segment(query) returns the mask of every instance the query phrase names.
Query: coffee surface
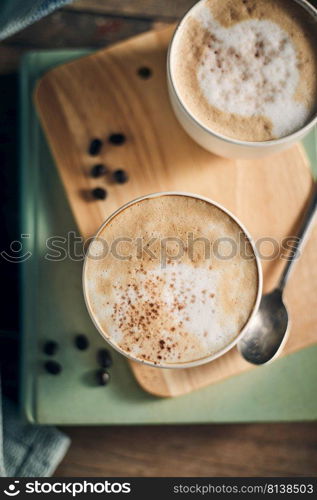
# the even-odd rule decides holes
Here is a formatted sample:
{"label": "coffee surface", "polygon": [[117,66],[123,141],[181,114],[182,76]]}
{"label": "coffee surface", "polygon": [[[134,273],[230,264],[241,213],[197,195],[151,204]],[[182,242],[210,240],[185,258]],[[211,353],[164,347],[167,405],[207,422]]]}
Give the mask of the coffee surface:
{"label": "coffee surface", "polygon": [[247,321],[255,305],[258,287],[258,271],[251,244],[237,223],[222,210],[209,203],[190,196],[164,195],[136,202],[117,214],[104,226],[90,246],[84,272],[85,291],[87,304],[96,324],[106,338],[125,353],[142,361],[165,365],[192,362],[217,353],[226,347],[236,338]]}
{"label": "coffee surface", "polygon": [[298,130],[308,122],[316,112],[317,88],[317,47],[316,24],[305,10],[292,0],[201,0],[184,18],[176,34],[171,51],[171,71],[176,90],[185,106],[199,122],[212,130],[228,137],[248,141],[264,141],[284,137]]}

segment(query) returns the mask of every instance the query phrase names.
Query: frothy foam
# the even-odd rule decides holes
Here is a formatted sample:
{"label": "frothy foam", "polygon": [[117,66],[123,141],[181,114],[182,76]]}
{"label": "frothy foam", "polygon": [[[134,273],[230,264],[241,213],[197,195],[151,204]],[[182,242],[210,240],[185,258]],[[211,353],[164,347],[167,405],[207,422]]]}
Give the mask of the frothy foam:
{"label": "frothy foam", "polygon": [[[133,342],[129,341],[130,354],[136,357],[142,356],[144,348],[149,359],[157,359],[158,361],[179,362],[181,355],[182,361],[194,359],[201,356],[201,351],[212,353],[222,350],[234,337],[235,327],[235,319],[224,311],[217,295],[218,281],[217,271],[201,269],[196,269],[186,264],[170,265],[165,269],[155,268],[144,275],[141,273],[137,286],[132,280],[125,289],[120,279],[114,286],[115,290],[114,296],[116,300],[110,312],[112,319],[119,329],[114,332],[113,337],[116,343],[126,344],[122,341],[124,335],[133,336]],[[151,330],[160,328],[160,338],[154,344],[151,335]],[[148,331],[148,335],[144,337],[144,331]]]}
{"label": "frothy foam", "polygon": [[248,117],[264,115],[271,120],[273,127],[272,132],[274,136],[279,137],[284,136],[303,126],[310,115],[310,110],[303,104],[293,99],[299,80],[296,53],[289,36],[275,24],[269,21],[252,20],[242,22],[230,29],[221,27],[209,14],[209,18],[203,17],[204,25],[212,34],[207,47],[204,52],[198,71],[198,80],[204,95],[210,104],[224,111]]}
{"label": "frothy foam", "polygon": [[[230,238],[237,247],[241,239],[241,228],[226,214],[209,203],[189,197],[171,195],[149,199],[136,203],[117,215],[98,237],[106,239],[109,248],[118,237],[134,238],[130,248],[130,258],[119,261],[110,254],[100,259],[104,247],[97,241],[91,245],[90,254],[93,258],[87,260],[85,271],[85,284],[87,301],[98,326],[107,338],[125,352],[135,358],[157,364],[169,365],[194,361],[219,352],[235,339],[247,321],[254,306],[258,286],[257,267],[254,258],[247,259],[238,252],[231,258],[217,259],[205,251],[205,243],[198,239],[191,250],[185,237],[190,233],[195,239],[204,237],[212,243],[223,237]],[[158,253],[163,239],[176,237],[185,242],[183,254],[175,253],[175,246],[170,248],[170,255],[163,265]],[[147,251],[140,257],[134,243],[141,237],[144,245],[155,237],[159,240],[150,244],[151,253]],[[254,255],[249,241],[243,236],[247,256]],[[128,245],[123,252],[128,256]],[[225,249],[223,255],[227,256]]]}
{"label": "frothy foam", "polygon": [[[231,0],[223,1],[219,12],[219,1],[204,0],[197,5],[185,20],[175,40],[172,59],[175,70],[174,75],[177,88],[186,103],[208,125],[217,118],[216,129],[220,126],[220,132],[246,140],[262,140],[283,137],[301,128],[309,120],[316,104],[317,69],[316,50],[299,31],[295,37],[289,22],[283,22],[293,15],[280,9],[285,4],[280,0],[276,3],[280,10],[270,11],[270,5],[264,7],[263,0],[236,0],[235,10],[231,12],[231,23],[225,22],[224,11],[230,13]],[[311,81],[300,82],[307,74],[306,65],[312,65]],[[301,84],[306,85],[304,96],[298,91]],[[188,97],[189,92],[196,92],[197,95]],[[245,119],[251,119],[249,128]],[[213,8],[217,14],[217,20],[213,13]],[[300,23],[295,29],[301,30]],[[219,112],[224,114],[219,118]],[[257,126],[253,125],[258,120]]]}

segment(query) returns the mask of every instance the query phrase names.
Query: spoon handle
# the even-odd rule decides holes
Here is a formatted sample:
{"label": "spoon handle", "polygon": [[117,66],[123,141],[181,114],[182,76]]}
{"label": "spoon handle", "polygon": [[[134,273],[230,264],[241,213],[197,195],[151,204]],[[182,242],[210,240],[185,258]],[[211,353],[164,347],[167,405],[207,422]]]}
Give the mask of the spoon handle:
{"label": "spoon handle", "polygon": [[314,219],[314,215],[316,214],[317,202],[317,184],[315,183],[314,189],[314,193],[305,213],[304,217],[302,221],[300,229],[297,235],[295,243],[293,247],[293,255],[288,261],[285,267],[279,282],[278,287],[279,290],[283,291],[294,265],[302,250],[306,241]]}

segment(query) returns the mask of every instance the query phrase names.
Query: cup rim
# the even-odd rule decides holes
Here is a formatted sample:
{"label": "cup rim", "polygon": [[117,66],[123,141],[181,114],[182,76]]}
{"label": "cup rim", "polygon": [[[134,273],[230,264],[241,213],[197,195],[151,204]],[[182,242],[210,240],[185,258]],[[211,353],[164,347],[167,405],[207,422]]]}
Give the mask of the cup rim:
{"label": "cup rim", "polygon": [[[85,256],[82,273],[82,283],[84,299],[88,313],[96,329],[111,347],[128,359],[142,365],[163,369],[180,369],[197,367],[208,363],[222,356],[234,347],[235,347],[244,334],[248,326],[258,310],[262,295],[263,281],[263,275],[261,262],[259,257],[252,237],[241,221],[231,212],[219,203],[204,196],[193,193],[178,191],[166,191],[162,192],[156,192],[138,197],[124,204],[107,217],[105,221],[101,224],[95,234],[92,238]],[[102,331],[95,318],[90,306],[86,284],[85,275],[87,264],[89,257],[89,247],[98,236],[109,223],[113,219],[121,212],[138,202],[153,198],[163,197],[161,196],[181,196],[188,197],[204,201],[218,208],[231,218],[239,227],[247,238],[251,246],[255,259],[257,270],[257,292],[256,299],[251,312],[245,324],[235,339],[222,349],[210,355],[190,362],[174,363],[156,363],[149,361],[136,358],[122,349],[116,344]]]}
{"label": "cup rim", "polygon": [[[184,114],[205,132],[223,141],[232,145],[236,145],[255,149],[260,147],[268,148],[275,146],[296,142],[306,135],[317,122],[317,110],[308,123],[295,132],[283,137],[266,141],[246,141],[229,137],[213,130],[209,128],[196,118],[185,104],[179,95],[173,78],[171,66],[171,54],[173,49],[173,45],[179,30],[184,20],[190,12],[196,8],[199,3],[205,0],[198,0],[192,7],[188,9],[176,26],[168,47],[167,58],[167,76],[168,82]],[[299,5],[307,11],[315,21],[317,25],[317,6],[316,8],[306,0],[291,0]]]}

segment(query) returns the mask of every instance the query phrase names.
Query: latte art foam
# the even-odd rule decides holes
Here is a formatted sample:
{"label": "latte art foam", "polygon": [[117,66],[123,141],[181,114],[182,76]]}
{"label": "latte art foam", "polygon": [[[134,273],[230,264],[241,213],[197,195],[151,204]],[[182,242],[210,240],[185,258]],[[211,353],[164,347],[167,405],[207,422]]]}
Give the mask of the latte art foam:
{"label": "latte art foam", "polygon": [[317,59],[313,31],[310,38],[309,24],[306,18],[307,29],[303,32],[303,11],[299,16],[293,1],[276,0],[273,6],[271,1],[263,0],[220,0],[205,0],[197,4],[183,21],[173,45],[172,62],[172,70],[177,90],[187,106],[205,124],[226,135],[245,140],[267,140],[286,136],[303,127],[309,120],[316,108],[317,72]]}
{"label": "latte art foam", "polygon": [[[186,236],[189,232],[197,239],[204,237],[212,242],[223,237],[232,238],[232,242],[238,247],[241,242],[241,229],[229,216],[216,207],[204,201],[185,196],[167,195],[148,199],[138,202],[121,212],[104,228],[90,247],[91,259],[86,260],[85,273],[86,300],[97,325],[105,337],[121,350],[134,358],[156,364],[170,365],[195,361],[221,351],[233,342],[249,318],[256,300],[258,285],[257,268],[250,242],[242,235],[249,259],[240,255],[239,250],[229,260],[224,250],[225,260],[205,253],[205,246],[198,239],[192,251],[187,247]],[[100,259],[104,247],[100,242],[101,237],[105,239],[109,247],[118,237],[130,238],[134,241],[121,249],[130,258],[119,260],[109,253]],[[160,251],[162,240],[176,237],[185,243],[182,254],[175,252],[176,246],[169,247],[170,257],[162,262]],[[134,245],[136,238],[141,238],[145,246],[151,240],[150,252],[145,251],[141,256]]]}
{"label": "latte art foam", "polygon": [[310,109],[293,98],[299,81],[296,52],[289,36],[274,23],[269,21],[253,20],[242,22],[230,29],[221,27],[209,14],[208,18],[203,17],[204,27],[209,30],[212,34],[203,53],[197,73],[198,81],[204,95],[210,104],[226,112],[238,114],[246,117],[257,116],[266,116],[272,123],[272,132],[275,137],[284,136],[303,126],[309,117]]}

